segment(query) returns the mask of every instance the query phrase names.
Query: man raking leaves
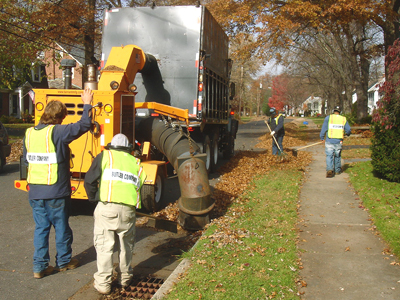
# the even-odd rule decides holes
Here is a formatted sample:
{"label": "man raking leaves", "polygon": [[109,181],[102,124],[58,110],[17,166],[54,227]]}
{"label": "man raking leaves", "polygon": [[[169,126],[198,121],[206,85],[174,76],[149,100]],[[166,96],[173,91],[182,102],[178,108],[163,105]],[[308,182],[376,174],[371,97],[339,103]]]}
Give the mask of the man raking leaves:
{"label": "man raking leaves", "polygon": [[284,118],[282,114],[278,114],[275,108],[273,106],[270,110],[271,115],[269,120],[265,122],[270,130],[270,134],[273,138],[272,143],[272,154],[274,155],[278,155],[282,160],[286,160],[287,158],[287,154],[283,152],[283,138],[285,134],[284,125]]}

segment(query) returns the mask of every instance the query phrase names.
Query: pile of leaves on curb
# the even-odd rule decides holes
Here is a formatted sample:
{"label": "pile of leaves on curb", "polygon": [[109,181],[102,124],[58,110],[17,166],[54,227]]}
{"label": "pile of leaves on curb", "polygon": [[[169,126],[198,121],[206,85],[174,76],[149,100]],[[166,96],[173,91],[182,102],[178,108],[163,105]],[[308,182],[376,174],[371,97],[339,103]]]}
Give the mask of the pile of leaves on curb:
{"label": "pile of leaves on curb", "polygon": [[14,162],[19,161],[20,157],[23,153],[23,146],[22,139],[20,139],[10,144],[11,146],[11,153],[9,157],[7,157],[7,162]]}

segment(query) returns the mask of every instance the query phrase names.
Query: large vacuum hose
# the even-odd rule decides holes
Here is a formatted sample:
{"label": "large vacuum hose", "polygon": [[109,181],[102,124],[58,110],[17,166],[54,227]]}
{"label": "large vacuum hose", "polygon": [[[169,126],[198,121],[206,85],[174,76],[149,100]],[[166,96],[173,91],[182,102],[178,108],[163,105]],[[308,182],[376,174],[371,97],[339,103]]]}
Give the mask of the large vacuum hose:
{"label": "large vacuum hose", "polygon": [[199,148],[195,142],[189,144],[189,139],[184,135],[165,124],[162,120],[151,118],[138,120],[136,135],[137,139],[148,140],[152,144],[167,157],[171,164],[177,172],[181,192],[181,196],[178,201],[178,205],[180,210],[179,218],[179,222],[182,227],[189,230],[196,230],[203,229],[206,224],[209,223],[209,213],[214,206],[214,199],[211,198],[211,193],[205,163],[205,154],[190,154],[190,147],[192,146],[194,152],[198,152]]}

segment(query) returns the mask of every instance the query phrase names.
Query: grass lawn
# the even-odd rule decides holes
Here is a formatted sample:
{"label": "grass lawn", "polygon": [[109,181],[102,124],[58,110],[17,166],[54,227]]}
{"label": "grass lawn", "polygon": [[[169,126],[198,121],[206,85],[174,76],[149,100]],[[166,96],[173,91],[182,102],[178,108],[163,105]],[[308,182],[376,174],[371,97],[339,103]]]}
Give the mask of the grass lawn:
{"label": "grass lawn", "polygon": [[324,121],[325,117],[310,117],[310,119],[317,125],[321,125],[321,127]]}
{"label": "grass lawn", "polygon": [[284,299],[298,299],[296,282],[298,277],[297,232],[295,228],[297,221],[297,203],[300,184],[303,175],[301,171],[296,169],[286,170],[275,169],[255,179],[252,184],[251,192],[237,198],[225,217],[226,221],[226,226],[219,224],[210,226],[194,248],[183,256],[191,260],[192,266],[189,272],[165,299],[266,299],[271,298]]}
{"label": "grass lawn", "polygon": [[17,124],[3,124],[6,128],[17,129],[26,129],[30,127],[34,126],[34,123],[21,123]]}
{"label": "grass lawn", "polygon": [[353,164],[345,171],[349,174],[351,183],[357,192],[362,202],[361,204],[369,213],[376,229],[389,246],[388,252],[392,251],[396,256],[400,256],[400,240],[399,236],[400,224],[400,184],[398,183],[390,182],[379,178],[374,175],[372,165],[370,161],[366,162],[361,162]]}

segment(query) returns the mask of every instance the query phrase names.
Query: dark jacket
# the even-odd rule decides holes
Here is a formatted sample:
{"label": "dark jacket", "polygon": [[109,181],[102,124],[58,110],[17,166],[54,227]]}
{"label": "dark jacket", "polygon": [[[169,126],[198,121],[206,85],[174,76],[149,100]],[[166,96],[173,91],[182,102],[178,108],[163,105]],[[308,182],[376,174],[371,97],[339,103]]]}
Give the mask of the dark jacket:
{"label": "dark jacket", "polygon": [[[284,118],[282,115],[278,115],[273,118],[271,116],[268,122],[270,125],[271,131],[275,131],[275,137],[285,136],[284,123]],[[276,118],[278,118],[278,125],[276,122]]]}
{"label": "dark jacket", "polygon": [[[84,105],[81,118],[78,122],[65,125],[55,125],[52,138],[55,145],[58,164],[58,179],[56,183],[52,185],[29,184],[29,200],[40,199],[54,199],[67,197],[71,195],[70,170],[70,153],[69,144],[85,133],[90,130],[91,121],[91,117],[89,117],[89,112],[92,106],[90,105]],[[23,155],[26,165],[28,164],[26,158],[27,150],[25,146],[25,137],[23,143]],[[40,129],[49,126],[39,123],[35,128]]]}

